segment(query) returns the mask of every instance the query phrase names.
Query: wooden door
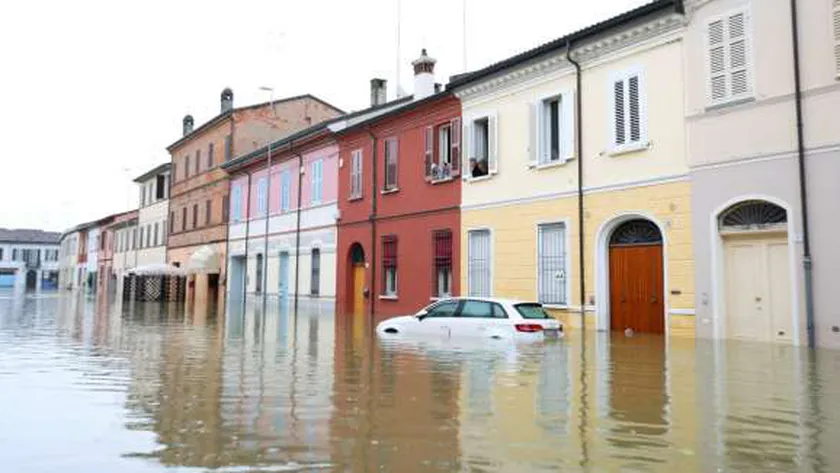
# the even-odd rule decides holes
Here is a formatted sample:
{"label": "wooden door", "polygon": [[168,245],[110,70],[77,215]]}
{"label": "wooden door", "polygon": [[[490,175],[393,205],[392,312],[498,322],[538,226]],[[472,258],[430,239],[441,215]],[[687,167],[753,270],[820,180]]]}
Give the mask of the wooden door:
{"label": "wooden door", "polygon": [[629,328],[638,333],[664,333],[663,257],[661,244],[611,245],[609,253],[610,295],[610,325],[612,330],[624,331]]}
{"label": "wooden door", "polygon": [[762,341],[792,341],[792,327],[790,281],[790,269],[786,236],[735,235],[726,237],[724,254],[726,272],[725,281],[727,337],[739,339]]}
{"label": "wooden door", "polygon": [[353,267],[353,303],[352,305],[353,315],[362,315],[364,312],[364,297],[365,275],[365,268],[363,264],[358,264]]}

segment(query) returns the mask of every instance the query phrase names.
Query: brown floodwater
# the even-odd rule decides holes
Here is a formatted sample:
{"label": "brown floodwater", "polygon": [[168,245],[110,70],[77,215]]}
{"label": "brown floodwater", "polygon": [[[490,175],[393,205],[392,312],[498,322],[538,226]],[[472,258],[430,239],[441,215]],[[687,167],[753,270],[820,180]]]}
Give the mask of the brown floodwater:
{"label": "brown floodwater", "polygon": [[0,471],[17,472],[371,472],[717,472],[840,472],[840,352],[730,342],[725,343],[614,334],[572,332],[565,340],[535,345],[439,340],[384,342],[371,335],[370,324],[316,310],[296,314],[272,300],[265,315],[255,303],[221,317],[211,313],[185,314],[171,306],[90,300],[69,294],[21,297],[0,293]]}

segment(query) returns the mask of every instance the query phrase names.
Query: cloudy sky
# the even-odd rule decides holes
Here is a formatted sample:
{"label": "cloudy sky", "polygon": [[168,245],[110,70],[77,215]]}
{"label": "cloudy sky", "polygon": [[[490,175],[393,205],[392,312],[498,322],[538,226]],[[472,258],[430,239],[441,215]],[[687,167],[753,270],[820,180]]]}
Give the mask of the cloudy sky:
{"label": "cloudy sky", "polygon": [[[0,227],[60,229],[137,206],[138,194],[131,179],[170,158],[164,148],[179,137],[182,116],[193,113],[197,126],[218,113],[221,89],[232,87],[237,107],[269,99],[259,86],[274,86],[276,97],[311,93],[350,112],[368,106],[370,77],[388,78],[389,96],[394,95],[397,58],[396,36],[397,0],[241,0],[237,1],[149,0],[142,2],[78,0],[29,1],[7,2],[0,9],[0,75],[2,147],[0,151]],[[639,0],[401,0],[401,85],[410,94],[412,87],[410,63],[424,46],[438,61],[436,72],[439,83],[454,74],[484,66],[646,2]],[[464,62],[463,1],[466,5],[466,66]]]}

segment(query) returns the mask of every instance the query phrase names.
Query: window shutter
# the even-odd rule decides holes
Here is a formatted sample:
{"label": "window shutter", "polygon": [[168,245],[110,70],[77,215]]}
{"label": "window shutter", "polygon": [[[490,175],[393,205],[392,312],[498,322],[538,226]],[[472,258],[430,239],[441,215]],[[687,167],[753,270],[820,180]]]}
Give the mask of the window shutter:
{"label": "window shutter", "polygon": [[209,169],[213,167],[214,163],[214,143],[210,142],[208,146],[208,151],[207,168]]}
{"label": "window shutter", "polygon": [[834,0],[833,21],[834,43],[834,51],[835,65],[837,76],[840,77],[840,0]]}
{"label": "window shutter", "polygon": [[225,138],[225,160],[226,162],[230,160],[231,159],[233,150],[232,149],[232,140],[231,135],[226,135]]}
{"label": "window shutter", "polygon": [[563,160],[573,159],[576,153],[575,144],[576,117],[575,112],[576,103],[574,91],[569,91],[562,94],[561,99],[561,112],[562,116],[560,122],[561,129],[562,155]]}
{"label": "window shutter", "polygon": [[451,166],[453,175],[457,175],[459,170],[462,158],[461,157],[461,118],[456,118],[451,121]]}
{"label": "window shutter", "polygon": [[431,177],[431,172],[433,160],[434,134],[434,130],[432,126],[428,126],[425,130],[424,148],[425,162],[425,177]]}
{"label": "window shutter", "polygon": [[633,143],[637,143],[641,141],[642,135],[641,127],[640,90],[640,79],[637,74],[628,78],[626,82],[627,86],[628,104],[627,117],[628,125],[628,132],[629,136],[627,141]]}
{"label": "window shutter", "polygon": [[529,123],[529,140],[528,151],[529,167],[536,167],[539,161],[538,155],[540,146],[539,146],[541,135],[540,118],[541,102],[535,102],[528,105]]}
{"label": "window shutter", "polygon": [[613,80],[613,107],[614,115],[613,138],[612,142],[614,146],[620,146],[626,144],[626,125],[625,118],[626,114],[625,107],[625,80]]}
{"label": "window shutter", "polygon": [[463,123],[463,130],[461,143],[462,161],[462,168],[463,170],[462,177],[465,181],[470,177],[471,169],[470,160],[472,157],[474,144],[473,141],[473,120],[468,120]]}
{"label": "window shutter", "polygon": [[498,120],[496,115],[490,115],[488,118],[488,169],[489,173],[498,173],[498,163],[499,159],[498,154]]}
{"label": "window shutter", "polygon": [[747,16],[745,12],[741,12],[728,17],[729,60],[731,87],[731,95],[734,96],[744,95],[750,92],[748,72],[748,52],[746,31],[747,29]]}

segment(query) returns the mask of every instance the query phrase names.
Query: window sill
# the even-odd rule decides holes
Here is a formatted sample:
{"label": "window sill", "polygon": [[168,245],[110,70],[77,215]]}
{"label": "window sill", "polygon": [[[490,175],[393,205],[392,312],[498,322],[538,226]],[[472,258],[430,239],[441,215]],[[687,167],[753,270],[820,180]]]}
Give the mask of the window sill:
{"label": "window sill", "polygon": [[529,164],[528,167],[530,169],[539,171],[540,170],[551,169],[565,166],[570,160],[575,158],[571,157],[564,160],[559,160],[555,162],[544,163],[540,164]]}
{"label": "window sill", "polygon": [[652,147],[652,141],[644,141],[642,142],[629,144],[614,148],[605,152],[606,156],[614,157],[633,153],[647,150]]}
{"label": "window sill", "polygon": [[398,301],[399,299],[400,298],[396,295],[380,295],[379,298],[379,300],[388,301]]}
{"label": "window sill", "polygon": [[491,173],[486,175],[478,177],[469,177],[464,180],[467,182],[479,182],[488,180],[495,176],[495,173]]}
{"label": "window sill", "polygon": [[347,199],[350,203],[351,202],[359,201],[363,199],[363,196],[352,196],[354,197],[350,197]]}
{"label": "window sill", "polygon": [[704,111],[708,112],[744,104],[753,102],[756,100],[754,96],[745,97],[744,96],[740,97],[732,98],[716,102],[714,102],[706,107]]}
{"label": "window sill", "polygon": [[397,187],[389,189],[383,189],[380,191],[381,195],[385,195],[392,194],[399,192],[400,189]]}

